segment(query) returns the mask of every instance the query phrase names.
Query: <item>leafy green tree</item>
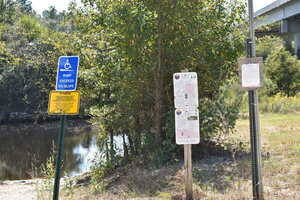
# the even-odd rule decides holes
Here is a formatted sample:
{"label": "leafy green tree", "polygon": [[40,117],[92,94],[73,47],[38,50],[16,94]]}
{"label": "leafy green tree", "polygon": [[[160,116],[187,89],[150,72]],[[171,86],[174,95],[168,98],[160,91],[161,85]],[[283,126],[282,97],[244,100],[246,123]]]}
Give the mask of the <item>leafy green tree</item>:
{"label": "leafy green tree", "polygon": [[271,94],[275,94],[280,93],[287,96],[294,96],[300,92],[300,64],[297,58],[298,57],[292,56],[290,52],[285,50],[286,49],[277,49],[272,52],[268,57],[265,63],[266,71],[267,75],[270,79],[275,85],[275,89],[271,92]]}
{"label": "leafy green tree", "polygon": [[12,22],[6,22],[0,23],[0,83],[1,81],[0,90],[2,94],[7,94],[0,99],[0,107],[3,107],[2,111],[13,112],[45,113],[47,109],[48,95],[50,90],[54,88],[55,80],[55,73],[58,57],[62,55],[68,55],[73,54],[70,41],[73,41],[67,33],[60,33],[47,28],[39,20],[39,19],[31,14],[18,13],[18,9],[16,9],[14,13],[16,17]]}
{"label": "leafy green tree", "polygon": [[[133,152],[140,152],[147,153],[149,157],[156,157],[147,150],[152,149],[162,150],[163,145],[172,142],[174,137],[172,117],[173,113],[173,97],[172,74],[183,69],[199,73],[199,84],[200,100],[213,103],[221,91],[221,87],[232,77],[237,74],[236,60],[243,49],[243,37],[239,28],[243,21],[243,16],[245,5],[239,1],[229,2],[224,0],[190,1],[174,1],[168,0],[156,1],[152,0],[146,1],[137,0],[129,1],[116,1],[86,0],[82,9],[77,12],[77,26],[79,30],[78,36],[83,43],[80,48],[88,53],[83,57],[91,62],[86,62],[83,80],[86,92],[82,91],[89,97],[91,108],[91,113],[98,118],[105,130],[114,134],[126,133]],[[208,129],[202,126],[209,138],[216,129]]]}
{"label": "leafy green tree", "polygon": [[50,6],[48,9],[43,11],[42,14],[42,20],[41,18],[42,23],[46,25],[49,28],[54,31],[65,32],[67,32],[69,28],[68,21],[69,23],[68,18],[69,14],[65,11],[59,12],[58,11],[54,6]]}
{"label": "leafy green tree", "polygon": [[15,11],[15,2],[12,0],[0,0],[0,14],[1,12],[0,19],[0,23],[10,23],[12,22]]}
{"label": "leafy green tree", "polygon": [[58,15],[58,11],[57,10],[54,6],[51,6],[47,9],[49,10],[45,10],[42,12],[42,16],[45,18],[50,19],[56,19]]}
{"label": "leafy green tree", "polygon": [[43,32],[44,34],[48,32],[47,31],[40,23],[37,19],[27,15],[22,15],[24,16],[21,16],[17,24],[22,35],[25,36],[29,43],[42,37]]}
{"label": "leafy green tree", "polygon": [[[184,69],[197,72],[199,76],[199,92],[201,116],[201,131],[206,139],[211,137],[225,127],[233,127],[236,115],[236,107],[228,106],[221,94],[228,80],[236,76],[237,72],[236,61],[244,47],[243,42],[244,38],[240,28],[243,23],[245,4],[239,1],[215,0],[196,1],[150,0],[146,1],[140,0],[125,1],[121,0],[83,0],[84,7],[76,9],[73,4],[67,12],[59,13],[52,7],[45,11],[41,19],[16,8],[15,19],[11,22],[12,26],[5,22],[1,29],[0,45],[4,45],[5,51],[0,50],[1,54],[11,56],[7,58],[1,58],[1,91],[9,91],[1,103],[11,110],[31,112],[46,111],[49,90],[54,88],[55,71],[58,57],[62,55],[80,55],[81,60],[79,78],[79,83],[83,98],[83,110],[89,112],[100,124],[101,130],[106,133],[106,137],[102,137],[109,153],[107,158],[114,163],[117,157],[114,141],[114,136],[119,135],[123,137],[124,153],[129,158],[143,154],[145,159],[158,159],[164,156],[163,160],[170,159],[168,152],[177,150],[174,144],[174,115],[172,74]],[[231,121],[225,123],[226,118]],[[27,1],[22,1],[25,6]],[[214,118],[218,120],[209,120]]]}
{"label": "leafy green tree", "polygon": [[28,0],[16,0],[16,2],[20,9],[22,13],[29,14],[31,14],[33,12],[32,5],[31,7],[32,2]]}
{"label": "leafy green tree", "polygon": [[276,50],[283,49],[285,48],[285,44],[282,38],[274,36],[264,36],[266,37],[259,38],[257,42],[256,48],[256,52],[257,56],[265,58],[263,59],[265,60],[272,52],[272,51]]}

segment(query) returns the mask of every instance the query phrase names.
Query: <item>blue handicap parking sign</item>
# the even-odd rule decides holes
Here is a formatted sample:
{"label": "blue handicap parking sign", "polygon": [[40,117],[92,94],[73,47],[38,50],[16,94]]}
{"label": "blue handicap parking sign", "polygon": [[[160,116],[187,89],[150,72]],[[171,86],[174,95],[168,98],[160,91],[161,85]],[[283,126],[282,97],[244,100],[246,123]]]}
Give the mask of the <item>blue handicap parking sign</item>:
{"label": "blue handicap parking sign", "polygon": [[71,91],[76,90],[77,84],[77,79],[79,64],[79,57],[77,56],[63,56],[59,58],[58,65],[57,73],[56,86],[56,90],[65,91]]}

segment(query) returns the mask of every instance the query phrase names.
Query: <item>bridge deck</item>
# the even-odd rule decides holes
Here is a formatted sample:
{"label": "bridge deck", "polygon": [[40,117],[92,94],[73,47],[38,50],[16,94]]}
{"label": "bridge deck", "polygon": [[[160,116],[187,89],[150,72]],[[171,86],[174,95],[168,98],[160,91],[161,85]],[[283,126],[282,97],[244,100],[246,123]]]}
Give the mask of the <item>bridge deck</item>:
{"label": "bridge deck", "polygon": [[260,26],[269,24],[286,19],[293,16],[298,15],[300,14],[300,0],[278,0],[259,10],[254,14],[255,18],[255,25],[254,23],[255,28],[259,27]]}

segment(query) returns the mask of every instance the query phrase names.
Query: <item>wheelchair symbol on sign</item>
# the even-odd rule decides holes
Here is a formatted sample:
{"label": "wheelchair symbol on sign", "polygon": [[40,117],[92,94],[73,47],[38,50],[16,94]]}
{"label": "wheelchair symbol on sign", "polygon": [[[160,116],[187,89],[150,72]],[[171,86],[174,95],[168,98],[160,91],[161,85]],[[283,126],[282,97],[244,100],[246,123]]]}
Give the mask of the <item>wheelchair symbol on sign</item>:
{"label": "wheelchair symbol on sign", "polygon": [[69,70],[72,68],[72,67],[70,63],[68,58],[64,66],[64,69]]}

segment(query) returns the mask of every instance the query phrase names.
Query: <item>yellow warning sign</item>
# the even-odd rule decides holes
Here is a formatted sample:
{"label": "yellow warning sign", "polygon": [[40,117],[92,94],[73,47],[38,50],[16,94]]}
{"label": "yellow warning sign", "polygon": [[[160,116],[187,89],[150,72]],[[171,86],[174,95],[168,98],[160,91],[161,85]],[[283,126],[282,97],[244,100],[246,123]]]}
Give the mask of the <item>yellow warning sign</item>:
{"label": "yellow warning sign", "polygon": [[79,91],[51,91],[49,97],[48,110],[48,114],[53,115],[76,115],[79,113],[80,101],[80,95]]}

